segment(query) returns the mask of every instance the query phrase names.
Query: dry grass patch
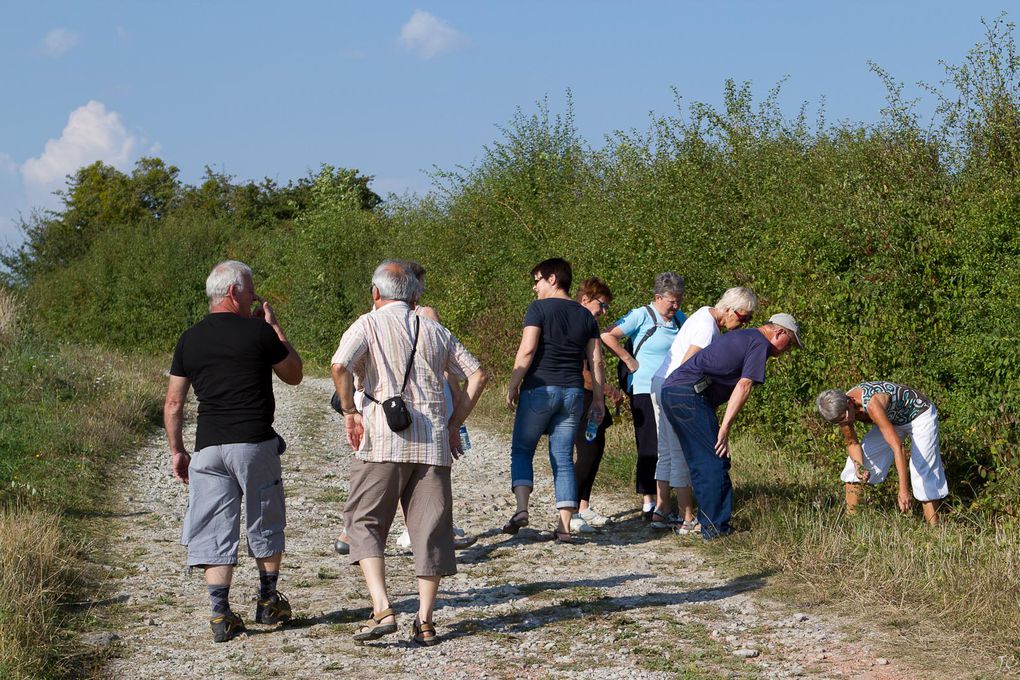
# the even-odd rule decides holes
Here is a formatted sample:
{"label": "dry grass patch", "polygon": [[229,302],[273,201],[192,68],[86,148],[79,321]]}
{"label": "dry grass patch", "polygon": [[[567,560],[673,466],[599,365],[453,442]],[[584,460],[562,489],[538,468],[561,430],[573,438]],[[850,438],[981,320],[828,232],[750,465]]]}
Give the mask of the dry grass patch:
{"label": "dry grass patch", "polygon": [[0,592],[4,593],[0,605],[0,676],[7,678],[36,678],[68,673],[67,658],[60,659],[67,651],[69,643],[60,626],[64,617],[58,606],[77,583],[80,577],[66,556],[74,552],[66,544],[57,516],[46,511],[9,507],[0,512]]}

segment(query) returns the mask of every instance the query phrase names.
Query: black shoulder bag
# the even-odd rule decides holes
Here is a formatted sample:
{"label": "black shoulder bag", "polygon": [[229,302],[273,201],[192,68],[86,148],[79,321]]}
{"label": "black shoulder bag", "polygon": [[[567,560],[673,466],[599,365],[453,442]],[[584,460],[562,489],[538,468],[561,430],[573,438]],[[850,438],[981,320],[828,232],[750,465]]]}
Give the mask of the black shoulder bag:
{"label": "black shoulder bag", "polygon": [[[653,325],[646,332],[635,348],[632,341],[628,338],[623,347],[636,358],[638,353],[643,345],[654,333],[658,327],[655,315],[650,306],[646,305],[644,308],[651,318]],[[627,385],[628,378],[632,373],[622,360],[618,360],[617,367],[617,379],[620,387],[626,394],[632,394]]]}
{"label": "black shoulder bag", "polygon": [[381,402],[378,401],[365,391],[365,397],[371,401],[382,406],[389,428],[395,432],[404,431],[412,425],[412,417],[403,398],[402,394],[406,388],[415,356],[419,333],[420,317],[415,318],[415,331],[412,346],[412,350],[407,363],[403,383],[399,394],[388,398]]}

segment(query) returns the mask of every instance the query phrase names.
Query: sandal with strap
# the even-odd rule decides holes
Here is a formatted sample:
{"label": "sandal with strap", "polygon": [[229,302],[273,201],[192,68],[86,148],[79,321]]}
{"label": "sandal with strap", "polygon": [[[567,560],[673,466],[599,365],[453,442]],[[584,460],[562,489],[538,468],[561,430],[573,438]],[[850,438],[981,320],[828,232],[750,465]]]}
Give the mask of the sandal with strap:
{"label": "sandal with strap", "polygon": [[441,641],[436,632],[434,624],[430,622],[423,622],[416,616],[413,625],[413,632],[412,641],[416,644],[424,646],[432,646],[437,644]]}
{"label": "sandal with strap", "polygon": [[562,531],[558,529],[554,529],[552,533],[555,543],[564,544],[574,544],[574,539],[572,535],[569,531]]}
{"label": "sandal with strap", "polygon": [[502,532],[511,535],[515,535],[519,532],[520,528],[528,526],[529,522],[529,512],[526,510],[519,510],[513,514],[507,522],[502,526]]}
{"label": "sandal with strap", "polygon": [[[385,635],[393,633],[397,631],[397,625],[394,612],[390,607],[381,612],[375,613],[367,620],[362,625],[352,636],[355,641],[364,641],[377,639]],[[394,620],[390,623],[383,623],[382,620],[392,616]]]}

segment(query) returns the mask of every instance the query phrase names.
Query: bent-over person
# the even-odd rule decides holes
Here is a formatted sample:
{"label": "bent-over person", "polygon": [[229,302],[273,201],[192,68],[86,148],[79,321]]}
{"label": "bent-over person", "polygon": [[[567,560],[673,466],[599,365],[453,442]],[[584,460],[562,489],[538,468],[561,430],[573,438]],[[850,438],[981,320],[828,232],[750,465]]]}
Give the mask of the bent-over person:
{"label": "bent-over person", "polygon": [[[479,363],[443,325],[414,313],[410,306],[418,294],[418,279],[398,261],[388,260],[377,267],[372,280],[373,312],[361,316],[346,330],[332,359],[332,374],[341,405],[347,439],[355,452],[351,467],[348,501],[344,509],[344,522],[350,541],[350,562],[361,567],[372,600],[373,614],[353,636],[358,641],[377,639],[398,629],[385,584],[385,543],[399,503],[409,530],[419,593],[419,609],[413,625],[413,641],[426,646],[439,642],[433,620],[433,610],[441,578],[456,573],[452,518],[451,464],[462,452],[458,430],[477,402],[487,378]],[[467,380],[465,395],[447,421],[444,404],[444,372],[457,380]],[[403,397],[411,424],[394,432],[386,413],[396,397]],[[362,416],[354,404],[354,375],[363,382],[366,400]]]}
{"label": "bent-over person", "polygon": [[[936,524],[938,507],[949,491],[939,446],[939,427],[937,410],[929,398],[916,389],[887,381],[870,381],[861,383],[844,393],[838,390],[826,390],[817,397],[816,404],[820,415],[828,422],[839,426],[847,445],[848,457],[840,478],[845,484],[845,497],[848,512],[852,514],[858,506],[861,483],[879,484],[887,477],[890,467],[895,464],[898,480],[897,504],[901,512],[909,512],[911,508],[911,494],[921,503],[925,519],[931,524]],[[857,421],[873,424],[863,439],[858,440],[854,425]],[[912,440],[909,460],[902,443],[907,435]]]}
{"label": "bent-over person", "polygon": [[[294,386],[303,378],[302,360],[288,342],[272,308],[255,293],[250,267],[240,262],[223,261],[215,266],[205,283],[210,313],[181,335],[174,352],[164,410],[164,420],[172,456],[173,476],[191,488],[180,542],[188,548],[187,566],[203,568],[212,610],[211,626],[215,642],[225,642],[245,630],[243,620],[229,608],[229,591],[239,546],[241,507],[244,503],[248,552],[257,562],[261,586],[255,612],[255,623],[276,624],[291,619],[291,606],[276,587],[284,548],[285,509],[281,464],[285,443],[272,428],[275,406],[271,374]],[[185,448],[182,429],[184,405],[192,385],[199,403],[194,457]]]}

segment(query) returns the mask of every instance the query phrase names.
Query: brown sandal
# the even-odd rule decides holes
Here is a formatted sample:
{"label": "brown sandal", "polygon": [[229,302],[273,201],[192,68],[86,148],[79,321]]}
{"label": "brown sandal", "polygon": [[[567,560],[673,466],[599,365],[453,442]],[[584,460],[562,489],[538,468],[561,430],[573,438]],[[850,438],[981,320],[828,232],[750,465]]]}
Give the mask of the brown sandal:
{"label": "brown sandal", "polygon": [[568,531],[561,531],[558,529],[554,529],[553,534],[554,542],[562,544],[570,544],[575,543],[572,534]]}
{"label": "brown sandal", "polygon": [[418,645],[427,646],[432,646],[438,644],[440,640],[436,632],[434,624],[430,622],[421,622],[417,615],[413,624],[413,632],[412,641]]}
{"label": "brown sandal", "polygon": [[520,528],[528,526],[529,522],[529,512],[526,510],[519,510],[513,514],[507,522],[502,526],[502,532],[511,535],[515,535],[519,532]]}
{"label": "brown sandal", "polygon": [[[385,635],[393,633],[397,631],[397,626],[394,612],[390,607],[381,612],[372,614],[370,618],[364,622],[357,632],[352,636],[355,641],[364,641],[377,639]],[[390,623],[382,623],[383,619],[393,617],[394,621]]]}

